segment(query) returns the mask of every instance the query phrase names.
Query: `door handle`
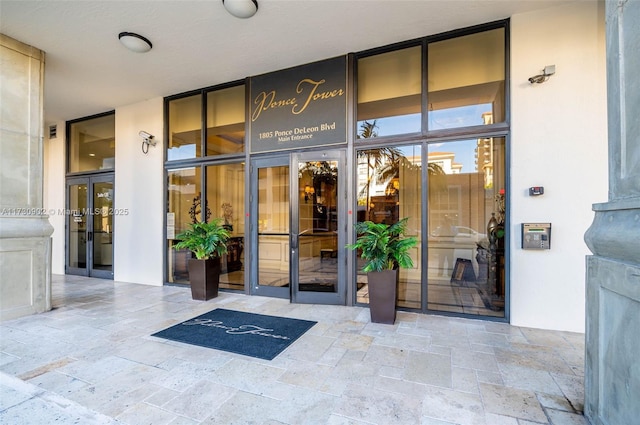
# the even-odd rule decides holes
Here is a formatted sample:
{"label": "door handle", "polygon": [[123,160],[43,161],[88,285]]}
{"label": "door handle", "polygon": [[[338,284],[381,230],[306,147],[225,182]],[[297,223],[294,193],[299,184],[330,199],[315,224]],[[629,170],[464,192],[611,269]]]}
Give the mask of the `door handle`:
{"label": "door handle", "polygon": [[292,235],[290,241],[291,249],[294,250],[298,248],[298,238],[296,235]]}
{"label": "door handle", "polygon": [[88,241],[92,241],[93,237],[93,233],[92,231],[88,231],[87,234],[87,239]]}

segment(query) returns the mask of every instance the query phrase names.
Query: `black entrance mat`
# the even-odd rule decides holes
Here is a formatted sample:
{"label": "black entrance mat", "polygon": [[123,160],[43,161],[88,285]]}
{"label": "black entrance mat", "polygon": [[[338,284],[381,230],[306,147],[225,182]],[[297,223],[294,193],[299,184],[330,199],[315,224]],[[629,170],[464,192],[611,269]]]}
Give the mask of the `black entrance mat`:
{"label": "black entrance mat", "polygon": [[224,309],[216,309],[209,312],[153,334],[153,336],[194,345],[226,351],[267,360],[271,360],[318,322],[242,312]]}

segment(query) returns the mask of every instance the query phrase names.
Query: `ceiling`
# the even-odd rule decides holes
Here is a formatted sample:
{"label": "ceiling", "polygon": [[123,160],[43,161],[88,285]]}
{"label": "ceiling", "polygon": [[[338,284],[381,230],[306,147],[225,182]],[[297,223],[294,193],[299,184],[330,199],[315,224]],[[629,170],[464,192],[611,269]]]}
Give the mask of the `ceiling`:
{"label": "ceiling", "polygon": [[[0,32],[46,52],[45,83],[45,124],[84,117],[148,99],[176,94],[319,60],[509,17],[514,14],[555,6],[568,1],[555,0],[260,0],[258,13],[250,19],[237,19],[225,11],[221,0],[61,1],[0,0]],[[147,53],[133,53],[119,43],[118,34],[124,31],[136,32],[151,40],[154,49]]]}

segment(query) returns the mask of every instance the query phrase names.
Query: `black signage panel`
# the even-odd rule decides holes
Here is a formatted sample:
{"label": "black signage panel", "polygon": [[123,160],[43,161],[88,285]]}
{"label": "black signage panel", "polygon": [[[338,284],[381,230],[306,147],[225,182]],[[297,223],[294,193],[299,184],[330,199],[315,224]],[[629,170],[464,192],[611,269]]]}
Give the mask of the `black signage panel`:
{"label": "black signage panel", "polygon": [[258,76],[250,77],[250,111],[251,153],[257,153],[318,146],[346,144],[347,67],[346,56],[335,58]]}

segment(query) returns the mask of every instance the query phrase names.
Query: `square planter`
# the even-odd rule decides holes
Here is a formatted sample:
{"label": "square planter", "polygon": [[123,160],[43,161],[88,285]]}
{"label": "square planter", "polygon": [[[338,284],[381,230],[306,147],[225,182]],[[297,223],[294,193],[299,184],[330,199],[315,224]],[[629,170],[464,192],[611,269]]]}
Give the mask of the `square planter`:
{"label": "square planter", "polygon": [[369,305],[372,323],[394,324],[396,316],[396,298],[397,290],[398,270],[386,270],[378,272],[371,272],[367,273],[369,296]]}
{"label": "square planter", "polygon": [[196,259],[190,259],[188,263],[189,277],[192,295],[192,299],[205,301],[214,298],[218,296],[220,269],[220,257],[200,260]]}

